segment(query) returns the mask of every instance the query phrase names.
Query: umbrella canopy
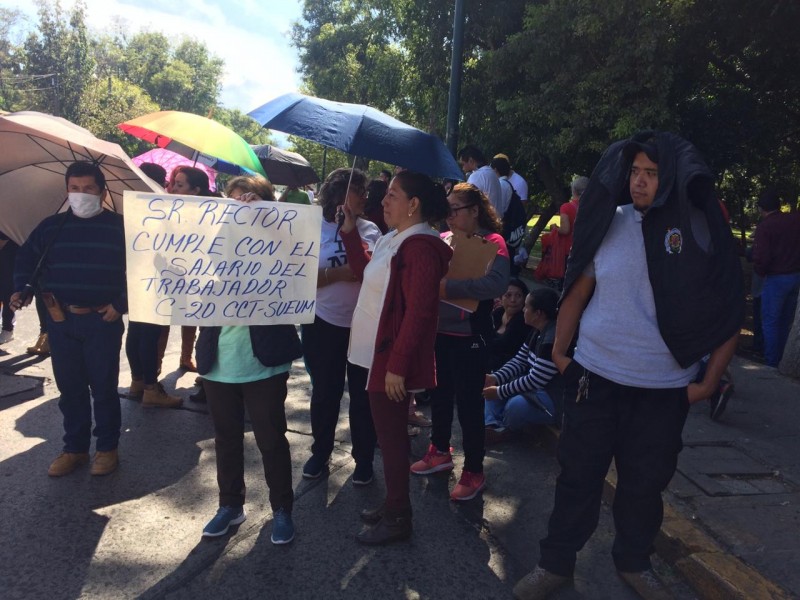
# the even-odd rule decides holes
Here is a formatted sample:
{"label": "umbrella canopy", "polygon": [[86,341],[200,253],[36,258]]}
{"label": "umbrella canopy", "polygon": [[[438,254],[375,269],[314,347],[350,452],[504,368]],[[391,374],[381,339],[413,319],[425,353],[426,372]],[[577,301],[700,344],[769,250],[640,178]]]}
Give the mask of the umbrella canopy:
{"label": "umbrella canopy", "polygon": [[124,132],[182,155],[198,163],[204,164],[218,171],[234,175],[257,173],[265,175],[261,164],[246,141],[234,131],[215,121],[195,114],[177,111],[162,111],[145,115],[117,125]]}
{"label": "umbrella canopy", "polygon": [[269,145],[251,146],[259,159],[269,179],[273,184],[299,188],[309,184],[318,183],[320,179],[308,160],[298,153],[288,151]]}
{"label": "umbrella canopy", "polygon": [[216,180],[217,172],[213,169],[200,162],[196,163],[190,159],[164,148],[156,148],[133,157],[132,161],[138,166],[144,163],[152,163],[162,166],[166,171],[166,176],[168,181],[173,170],[179,166],[189,166],[197,168],[203,171],[208,175],[210,190],[215,192],[216,188]]}
{"label": "umbrella canopy", "polygon": [[68,166],[75,161],[87,161],[97,163],[105,174],[108,192],[104,198],[104,206],[122,213],[123,190],[162,192],[161,188],[137,168],[119,145],[98,139],[89,131],[61,118],[36,112],[18,112],[0,116],[0,147],[4,148],[0,156],[0,230],[17,243],[22,244],[40,221],[64,208],[67,195],[64,176]]}
{"label": "umbrella canopy", "polygon": [[377,110],[364,105],[342,103],[295,93],[290,93],[279,97],[250,112],[250,116],[266,127],[314,141],[350,154],[379,160],[433,176],[462,180],[464,176],[456,161],[439,138],[415,128]]}

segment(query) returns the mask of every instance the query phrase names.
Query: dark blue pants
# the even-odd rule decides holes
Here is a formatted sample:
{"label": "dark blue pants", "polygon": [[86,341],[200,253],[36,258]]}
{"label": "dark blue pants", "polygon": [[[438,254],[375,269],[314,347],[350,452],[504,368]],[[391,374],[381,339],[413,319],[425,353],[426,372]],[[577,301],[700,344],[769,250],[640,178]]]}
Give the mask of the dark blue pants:
{"label": "dark blue pants", "polygon": [[350,329],[333,325],[316,316],[314,323],[302,326],[302,341],[305,365],[312,379],[312,389],[310,412],[313,438],[312,453],[324,459],[328,458],[333,451],[335,440],[335,431],[339,416],[341,399],[343,394],[346,374],[350,401],[349,416],[353,458],[357,464],[372,464],[376,440],[376,435],[366,389],[368,370],[347,361]]}
{"label": "dark blue pants", "polygon": [[95,426],[93,434],[96,438],[96,451],[110,451],[117,447],[120,435],[121,417],[118,383],[121,344],[124,327],[122,319],[109,323],[104,321],[99,313],[76,315],[68,313],[65,321],[57,323],[48,317],[47,325],[54,376],[61,395],[59,406],[63,416],[64,434],[64,452],[85,453],[89,451],[91,441],[93,412]]}
{"label": "dark blue pants", "polygon": [[488,362],[488,351],[482,336],[452,336],[439,333],[436,338],[435,352],[437,375],[437,386],[431,393],[431,410],[432,422],[431,443],[440,451],[449,453],[454,408],[457,408],[459,423],[461,427],[465,460],[463,469],[475,473],[482,473],[485,450],[484,404],[483,389]]}
{"label": "dark blue pants", "polygon": [[158,361],[158,345],[163,327],[159,325],[130,321],[128,330],[125,347],[128,360],[133,378],[142,378],[145,384],[150,385],[157,383]]}
{"label": "dark blue pants", "polygon": [[663,521],[663,505],[661,495],[674,474],[682,444],[681,433],[688,411],[686,388],[666,389],[644,389],[620,385],[589,372],[588,396],[576,402],[578,378],[586,371],[573,360],[565,372],[564,418],[557,454],[561,469],[556,485],[554,508],[549,521],[547,537],[540,541],[540,567],[563,576],[572,576],[577,553],[591,536],[598,524],[604,480],[613,457],[616,466],[618,481],[612,509],[616,531],[612,554],[617,569],[626,572],[649,570],[653,543]]}

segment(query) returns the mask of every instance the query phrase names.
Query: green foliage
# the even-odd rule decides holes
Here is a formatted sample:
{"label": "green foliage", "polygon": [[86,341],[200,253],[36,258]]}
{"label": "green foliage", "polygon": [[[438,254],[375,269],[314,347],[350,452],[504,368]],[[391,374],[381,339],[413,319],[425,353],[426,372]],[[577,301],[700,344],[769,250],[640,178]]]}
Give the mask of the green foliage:
{"label": "green foliage", "polygon": [[80,103],[83,91],[88,84],[94,69],[94,61],[91,55],[88,35],[84,19],[86,6],[83,0],[77,1],[68,17],[57,0],[51,4],[44,0],[38,0],[39,14],[38,31],[31,33],[24,44],[24,73],[38,76],[49,75],[49,88],[33,92],[30,101],[36,108],[81,124],[82,114]]}
{"label": "green foliage", "polygon": [[249,143],[254,145],[269,144],[273,144],[269,131],[265,129],[256,121],[244,113],[237,109],[229,109],[218,106],[211,117],[215,120],[235,131]]}
{"label": "green foliage", "polygon": [[62,116],[87,128],[100,137],[119,143],[132,154],[145,150],[147,145],[121,133],[116,124],[157,110],[177,110],[214,117],[252,143],[270,143],[269,133],[242,112],[218,106],[224,62],[211,54],[203,43],[186,38],[176,44],[163,33],[145,31],[129,34],[120,22],[115,32],[93,37],[89,34],[85,22],[86,5],[84,0],[79,0],[67,15],[58,0],[38,0],[38,24],[21,44],[12,40],[12,30],[22,19],[19,12],[0,7],[0,110],[36,110]]}
{"label": "green foliage", "polygon": [[83,125],[98,137],[120,144],[131,157],[150,149],[151,145],[124,133],[116,125],[121,122],[156,111],[158,107],[146,92],[137,86],[109,75],[106,79],[94,79],[86,88],[82,99]]}

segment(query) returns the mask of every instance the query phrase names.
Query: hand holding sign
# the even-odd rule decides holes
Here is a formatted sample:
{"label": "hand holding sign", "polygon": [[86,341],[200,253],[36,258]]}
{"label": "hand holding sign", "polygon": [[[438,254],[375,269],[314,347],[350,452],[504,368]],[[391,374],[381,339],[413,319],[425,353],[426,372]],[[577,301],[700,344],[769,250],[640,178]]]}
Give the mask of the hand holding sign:
{"label": "hand holding sign", "polygon": [[166,325],[253,325],[310,323],[314,320],[321,213],[320,207],[281,204],[262,201],[243,203],[228,199],[125,192],[125,213],[130,320]]}

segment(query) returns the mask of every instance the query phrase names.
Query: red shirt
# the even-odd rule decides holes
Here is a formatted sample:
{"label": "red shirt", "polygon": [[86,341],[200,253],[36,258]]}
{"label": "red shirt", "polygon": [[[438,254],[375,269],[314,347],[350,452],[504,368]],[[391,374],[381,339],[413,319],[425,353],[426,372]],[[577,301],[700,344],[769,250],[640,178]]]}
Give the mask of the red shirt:
{"label": "red shirt", "polygon": [[567,253],[571,248],[573,240],[574,226],[578,209],[578,201],[574,199],[561,205],[559,212],[561,220],[566,216],[569,222],[570,229],[569,233],[563,236],[565,239]]}
{"label": "red shirt", "polygon": [[765,216],[756,228],[753,251],[754,270],[761,276],[770,275],[786,274],[800,272],[800,212],[784,213],[776,211]]}

